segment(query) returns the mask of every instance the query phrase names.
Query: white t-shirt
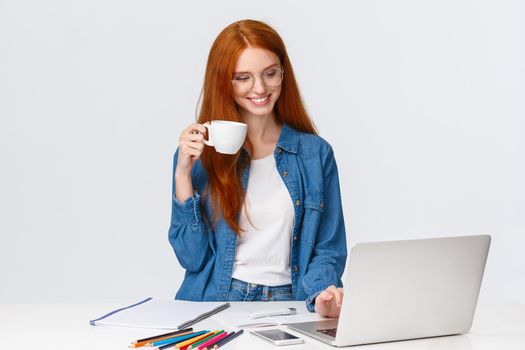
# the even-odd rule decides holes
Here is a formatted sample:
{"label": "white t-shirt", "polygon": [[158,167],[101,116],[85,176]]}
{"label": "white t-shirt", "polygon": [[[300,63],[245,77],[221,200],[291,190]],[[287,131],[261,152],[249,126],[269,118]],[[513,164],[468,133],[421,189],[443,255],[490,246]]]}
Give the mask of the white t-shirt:
{"label": "white t-shirt", "polygon": [[237,248],[232,277],[246,282],[272,286],[291,284],[290,258],[291,240],[295,214],[292,199],[276,167],[275,159],[273,153],[269,156],[251,161],[248,184],[243,208],[240,217],[240,223],[241,233],[237,240]]}

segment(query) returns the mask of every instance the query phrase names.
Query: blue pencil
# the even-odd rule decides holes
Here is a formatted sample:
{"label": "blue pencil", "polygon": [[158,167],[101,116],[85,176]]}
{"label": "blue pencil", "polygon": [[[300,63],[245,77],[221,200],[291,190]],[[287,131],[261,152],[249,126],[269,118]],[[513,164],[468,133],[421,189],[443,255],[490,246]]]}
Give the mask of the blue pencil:
{"label": "blue pencil", "polygon": [[185,340],[190,339],[195,337],[210,332],[207,330],[203,330],[205,331],[201,331],[190,334],[185,335],[167,339],[150,343],[151,346],[160,346],[173,343],[180,342]]}

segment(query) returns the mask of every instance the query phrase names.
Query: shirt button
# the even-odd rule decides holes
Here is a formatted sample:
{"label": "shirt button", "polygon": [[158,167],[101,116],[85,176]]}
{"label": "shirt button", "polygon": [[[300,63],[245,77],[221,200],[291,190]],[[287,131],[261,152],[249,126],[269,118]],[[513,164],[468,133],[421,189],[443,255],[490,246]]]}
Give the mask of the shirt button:
{"label": "shirt button", "polygon": [[299,206],[300,204],[300,200],[296,200],[295,202],[296,206]]}
{"label": "shirt button", "polygon": [[320,203],[320,207],[323,208],[324,207],[324,203],[322,200]]}
{"label": "shirt button", "polygon": [[288,172],[286,171],[283,172],[283,177],[284,177],[288,176]]}
{"label": "shirt button", "polygon": [[277,151],[278,154],[281,154],[282,153],[282,149],[279,148]]}
{"label": "shirt button", "polygon": [[294,266],[294,272],[298,272],[298,267],[296,266]]}
{"label": "shirt button", "polygon": [[299,237],[295,236],[293,238],[294,241],[298,239],[297,238]]}

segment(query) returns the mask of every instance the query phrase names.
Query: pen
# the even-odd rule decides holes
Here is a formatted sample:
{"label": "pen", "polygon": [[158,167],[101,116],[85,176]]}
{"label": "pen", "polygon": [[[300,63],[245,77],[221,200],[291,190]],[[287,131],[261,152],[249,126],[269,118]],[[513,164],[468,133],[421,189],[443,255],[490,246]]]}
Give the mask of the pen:
{"label": "pen", "polygon": [[248,315],[249,318],[253,319],[272,316],[289,315],[295,314],[297,313],[295,308],[282,308],[284,309],[274,310],[265,310],[257,311]]}
{"label": "pen", "polygon": [[227,343],[234,339],[242,334],[244,330],[241,329],[240,331],[231,333],[226,337],[221,340],[215,344],[214,343],[213,349],[216,349],[221,347]]}

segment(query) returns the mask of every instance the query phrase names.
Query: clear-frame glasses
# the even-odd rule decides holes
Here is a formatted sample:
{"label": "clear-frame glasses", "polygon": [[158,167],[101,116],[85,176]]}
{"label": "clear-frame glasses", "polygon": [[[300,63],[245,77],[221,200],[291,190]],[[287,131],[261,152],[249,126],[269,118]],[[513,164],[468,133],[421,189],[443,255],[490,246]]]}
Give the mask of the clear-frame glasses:
{"label": "clear-frame glasses", "polygon": [[[280,85],[283,79],[283,75],[284,71],[282,67],[272,68],[266,70],[262,72],[261,77],[262,81],[266,87],[270,88],[274,88]],[[256,77],[250,73],[239,73],[234,75],[232,82],[233,86],[240,91],[246,92],[251,90],[254,86]]]}

